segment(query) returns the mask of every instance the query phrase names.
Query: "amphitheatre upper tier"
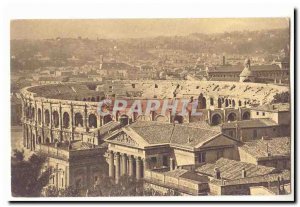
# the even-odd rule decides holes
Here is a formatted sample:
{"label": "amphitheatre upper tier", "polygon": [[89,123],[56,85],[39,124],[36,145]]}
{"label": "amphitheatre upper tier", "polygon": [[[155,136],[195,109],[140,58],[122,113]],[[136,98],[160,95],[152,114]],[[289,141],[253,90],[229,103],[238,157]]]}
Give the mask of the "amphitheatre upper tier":
{"label": "amphitheatre upper tier", "polygon": [[106,96],[118,98],[135,99],[157,99],[180,98],[197,98],[201,93],[204,97],[216,99],[221,97],[239,100],[248,100],[252,103],[266,104],[273,100],[275,94],[289,91],[289,87],[271,84],[253,83],[210,81],[197,81],[175,80],[133,81],[115,81],[79,83],[67,83],[33,86],[22,89],[21,93],[24,97],[36,99],[37,98],[47,99],[48,102],[52,99],[76,101],[95,102],[99,101]]}

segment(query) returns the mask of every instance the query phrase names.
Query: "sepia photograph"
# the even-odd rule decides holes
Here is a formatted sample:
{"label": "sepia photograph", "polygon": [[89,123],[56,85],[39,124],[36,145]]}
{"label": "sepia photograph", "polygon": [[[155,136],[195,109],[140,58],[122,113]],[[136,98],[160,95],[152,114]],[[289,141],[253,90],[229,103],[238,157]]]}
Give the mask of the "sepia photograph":
{"label": "sepia photograph", "polygon": [[287,17],[237,18],[159,18],[61,19],[10,19],[10,121],[11,141],[10,152],[11,198],[37,198],[41,199],[72,198],[84,199],[90,197],[100,201],[106,198],[140,197],[143,201],[158,198],[180,198],[215,199],[230,196],[229,200],[234,201],[236,196],[285,198],[294,194],[293,153],[294,135],[291,110],[293,106],[291,83],[292,66],[291,18]]}

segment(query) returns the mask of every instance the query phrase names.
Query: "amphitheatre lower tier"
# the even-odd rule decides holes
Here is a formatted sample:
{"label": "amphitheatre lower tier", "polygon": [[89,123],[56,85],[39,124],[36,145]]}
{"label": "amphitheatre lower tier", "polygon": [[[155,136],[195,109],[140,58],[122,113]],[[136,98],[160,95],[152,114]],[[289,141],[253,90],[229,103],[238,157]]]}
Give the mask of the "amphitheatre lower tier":
{"label": "amphitheatre lower tier", "polygon": [[[250,119],[250,110],[252,106],[267,104],[271,102],[275,94],[289,91],[289,87],[270,84],[232,82],[210,81],[206,81],[162,80],[152,81],[116,81],[102,82],[72,83],[54,84],[34,86],[28,87],[21,90],[22,110],[22,118],[24,129],[24,145],[28,145],[29,141],[34,139],[36,143],[41,142],[53,142],[55,139],[60,140],[70,140],[83,139],[84,134],[90,134],[94,137],[98,136],[96,132],[98,128],[112,121],[118,121],[124,123],[130,123],[138,120],[159,121],[183,123],[201,121],[205,120],[212,125],[217,125],[224,122],[237,120]],[[198,102],[197,110],[202,112],[203,115],[199,117],[191,117],[190,114],[183,116],[176,114],[161,115],[158,111],[152,111],[150,115],[127,114],[127,109],[114,114],[110,114],[103,116],[97,113],[99,102],[106,98],[133,100],[162,100],[167,99],[171,100],[182,99],[194,100]]]}

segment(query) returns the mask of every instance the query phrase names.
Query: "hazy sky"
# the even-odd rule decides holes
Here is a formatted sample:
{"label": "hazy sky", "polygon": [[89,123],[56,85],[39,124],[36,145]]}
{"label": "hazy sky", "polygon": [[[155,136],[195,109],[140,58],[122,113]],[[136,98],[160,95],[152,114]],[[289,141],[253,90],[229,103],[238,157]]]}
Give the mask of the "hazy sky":
{"label": "hazy sky", "polygon": [[11,22],[11,39],[40,39],[60,37],[76,37],[80,36],[84,38],[87,37],[92,39],[101,38],[116,38],[165,36],[176,35],[186,35],[192,33],[218,33],[227,31],[246,30],[258,30],[267,29],[288,28],[289,22],[287,18],[237,18],[235,19],[119,19],[115,20],[111,19],[103,20],[15,20]]}

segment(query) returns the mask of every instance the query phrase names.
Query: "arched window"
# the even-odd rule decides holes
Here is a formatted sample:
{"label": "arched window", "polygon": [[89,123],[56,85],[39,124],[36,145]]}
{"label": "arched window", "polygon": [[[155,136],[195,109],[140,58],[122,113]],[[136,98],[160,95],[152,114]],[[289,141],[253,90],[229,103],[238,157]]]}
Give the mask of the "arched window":
{"label": "arched window", "polygon": [[239,99],[238,104],[240,106],[242,106],[242,103]]}
{"label": "arched window", "polygon": [[95,114],[90,114],[88,119],[89,123],[89,127],[94,128],[98,127],[97,126],[97,118]]}
{"label": "arched window", "polygon": [[39,107],[38,112],[38,124],[41,124],[41,109]]}
{"label": "arched window", "polygon": [[210,98],[210,105],[213,106],[214,104],[214,99],[212,98]]}
{"label": "arched window", "polygon": [[63,117],[63,127],[65,128],[69,128],[70,122],[70,117],[68,113],[66,112],[64,112]]}
{"label": "arched window", "polygon": [[103,119],[103,124],[105,124],[111,121],[112,121],[112,119],[111,115],[108,114],[104,116]]}
{"label": "arched window", "polygon": [[50,122],[50,114],[48,109],[46,110],[45,111],[45,122],[46,126],[49,126]]}
{"label": "arched window", "polygon": [[236,114],[234,113],[230,113],[228,116],[228,121],[236,121]]}
{"label": "arched window", "polygon": [[57,128],[59,127],[59,113],[56,111],[54,111],[53,114],[53,119],[54,127]]}
{"label": "arched window", "polygon": [[222,102],[221,98],[218,98],[218,108],[222,108]]}
{"label": "arched window", "polygon": [[217,125],[221,124],[222,120],[221,116],[218,114],[214,114],[212,117],[212,123],[211,121],[212,125]]}
{"label": "arched window", "polygon": [[247,111],[243,113],[242,119],[245,120],[249,120],[250,118],[250,113]]}
{"label": "arched window", "polygon": [[92,97],[91,100],[93,102],[95,102],[95,97]]}
{"label": "arched window", "polygon": [[232,100],[232,107],[235,107],[235,100]]}
{"label": "arched window", "polygon": [[83,115],[82,117],[81,112],[80,114],[79,112],[75,114],[75,126],[78,127],[83,127]]}
{"label": "arched window", "polygon": [[229,106],[228,99],[225,99],[225,107],[228,107]]}
{"label": "arched window", "polygon": [[198,98],[198,109],[206,109],[206,98],[202,96],[204,95],[201,93],[200,94]]}

